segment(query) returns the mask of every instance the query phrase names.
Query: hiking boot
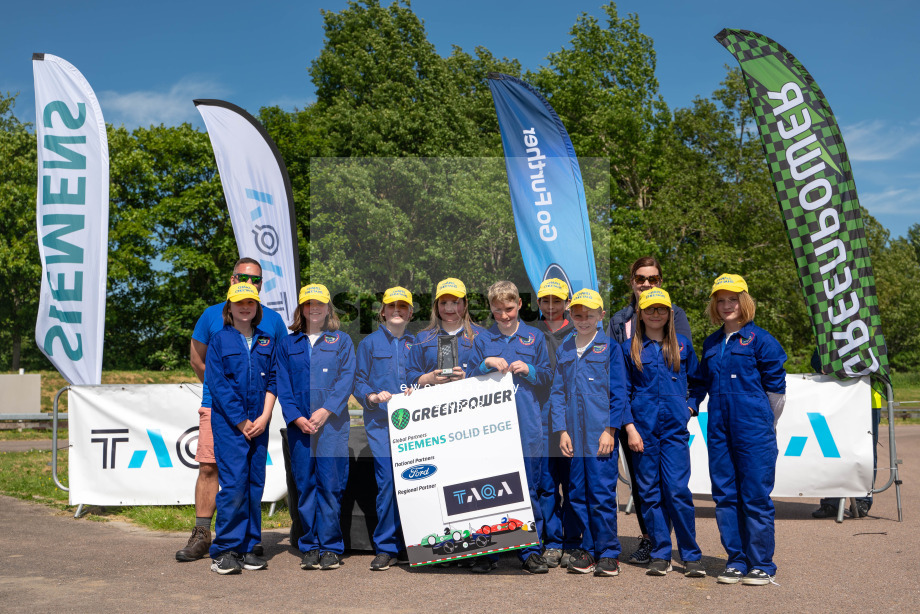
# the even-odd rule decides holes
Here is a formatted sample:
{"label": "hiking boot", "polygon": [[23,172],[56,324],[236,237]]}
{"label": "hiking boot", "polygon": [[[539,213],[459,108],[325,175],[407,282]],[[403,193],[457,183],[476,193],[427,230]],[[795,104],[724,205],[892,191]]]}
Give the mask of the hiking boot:
{"label": "hiking boot", "polygon": [[576,550],[571,553],[571,558],[568,565],[568,571],[571,573],[576,573],[587,574],[593,572],[595,568],[595,563],[594,559],[587,551],[581,550]]}
{"label": "hiking boot", "polygon": [[705,577],[707,574],[700,560],[694,561],[684,561],[684,569],[685,567],[684,576],[690,578],[698,578]]}
{"label": "hiking boot", "polygon": [[628,559],[629,564],[641,565],[648,564],[651,560],[650,556],[652,547],[650,539],[640,536],[639,545],[636,551],[633,552]]}
{"label": "hiking boot", "polygon": [[241,574],[242,568],[237,553],[230,551],[225,551],[212,560],[210,570],[222,575],[235,574]]}
{"label": "hiking boot", "polygon": [[818,519],[832,518],[836,518],[838,514],[838,507],[827,504],[821,504],[819,508],[812,512],[812,517]]}
{"label": "hiking boot", "polygon": [[733,567],[728,567],[722,572],[721,572],[717,578],[717,583],[728,584],[735,584],[741,581],[744,576],[741,571]]}
{"label": "hiking boot", "polygon": [[387,553],[381,552],[376,555],[370,565],[370,569],[373,571],[381,571],[389,569],[391,565],[395,565],[397,562],[396,558]]}
{"label": "hiking boot", "polygon": [[563,553],[561,549],[549,548],[543,553],[543,557],[546,563],[548,568],[555,568],[560,566],[561,560]]}
{"label": "hiking boot", "polygon": [[339,568],[343,563],[341,556],[330,551],[326,551],[321,554],[319,563],[321,570],[330,570]]}
{"label": "hiking boot", "polygon": [[543,574],[548,573],[548,566],[543,556],[533,551],[524,562],[522,566],[523,570],[531,574]]}
{"label": "hiking boot", "polygon": [[608,557],[601,557],[595,566],[594,575],[599,577],[604,576],[617,576],[619,573],[619,567],[617,559]]}
{"label": "hiking boot", "polygon": [[653,576],[666,576],[668,572],[672,571],[670,560],[655,558],[649,563],[646,575]]}
{"label": "hiking boot", "polygon": [[470,570],[473,573],[482,574],[486,574],[497,568],[497,562],[490,559],[486,556],[477,557]]}
{"label": "hiking boot", "polygon": [[771,583],[774,577],[761,570],[757,569],[753,569],[746,575],[742,578],[741,583],[745,585],[765,585]]}
{"label": "hiking boot", "polygon": [[188,562],[198,560],[208,555],[210,546],[212,542],[210,527],[196,526],[193,530],[186,547],[176,552],[176,560],[182,562]]}
{"label": "hiking boot", "polygon": [[260,570],[267,569],[267,561],[263,558],[257,556],[254,552],[250,552],[243,555],[241,562],[243,569],[250,570]]}
{"label": "hiking boot", "polygon": [[316,570],[320,568],[320,554],[319,550],[310,550],[304,554],[300,565],[302,570]]}

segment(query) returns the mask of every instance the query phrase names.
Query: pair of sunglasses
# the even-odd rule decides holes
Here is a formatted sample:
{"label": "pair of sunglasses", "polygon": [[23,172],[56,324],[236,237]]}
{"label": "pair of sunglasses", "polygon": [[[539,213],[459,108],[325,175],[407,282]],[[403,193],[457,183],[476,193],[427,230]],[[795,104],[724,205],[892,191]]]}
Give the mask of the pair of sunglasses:
{"label": "pair of sunglasses", "polygon": [[662,277],[659,275],[645,276],[636,274],[633,279],[633,280],[637,285],[645,283],[647,281],[652,285],[660,285],[662,282]]}
{"label": "pair of sunglasses", "polygon": [[243,283],[251,283],[257,285],[261,283],[263,278],[258,275],[240,274],[236,274],[236,278]]}

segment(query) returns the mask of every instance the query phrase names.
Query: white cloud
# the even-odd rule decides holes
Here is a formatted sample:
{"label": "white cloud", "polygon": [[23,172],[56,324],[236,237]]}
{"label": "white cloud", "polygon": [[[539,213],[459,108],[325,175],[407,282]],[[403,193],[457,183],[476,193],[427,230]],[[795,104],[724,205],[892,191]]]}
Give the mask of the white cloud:
{"label": "white cloud", "polygon": [[215,81],[193,77],[185,77],[167,90],[152,90],[121,93],[113,91],[103,91],[98,94],[102,111],[106,121],[116,126],[123,124],[128,128],[164,124],[168,126],[178,125],[184,122],[197,122],[201,119],[193,103],[193,99],[222,97],[229,93],[225,87]]}
{"label": "white cloud", "polygon": [[860,202],[873,216],[884,215],[901,216],[905,215],[916,216],[920,215],[920,189],[914,188],[889,188],[879,192],[860,192]]}
{"label": "white cloud", "polygon": [[882,161],[895,159],[905,152],[920,144],[920,121],[914,121],[900,125],[895,125],[883,120],[876,119],[864,121],[841,129],[851,161]]}

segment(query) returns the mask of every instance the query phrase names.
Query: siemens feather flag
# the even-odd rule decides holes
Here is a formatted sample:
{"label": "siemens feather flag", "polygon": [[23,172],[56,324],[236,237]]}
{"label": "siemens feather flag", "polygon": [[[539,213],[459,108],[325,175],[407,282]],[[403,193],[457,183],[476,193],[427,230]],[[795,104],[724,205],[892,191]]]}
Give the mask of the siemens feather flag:
{"label": "siemens feather flag", "polygon": [[567,282],[571,292],[583,288],[598,289],[598,284],[585,196],[580,168],[570,139],[561,121],[547,101],[528,84],[516,78],[504,74],[490,73],[488,79],[500,127],[516,229],[525,267],[532,287],[536,290],[544,279],[556,277]]}
{"label": "siemens feather flag", "polygon": [[296,236],[293,225],[294,214],[292,189],[285,165],[278,149],[262,125],[246,111],[230,103],[217,100],[195,100],[194,103],[204,119],[215,155],[240,257],[252,257],[261,263],[263,278],[261,304],[280,313],[287,323],[291,322],[297,306],[299,267]]}
{"label": "siemens feather flag", "polygon": [[97,385],[101,383],[107,271],[107,253],[109,202],[109,160],[105,122],[92,88],[76,68],[58,56],[37,53],[32,57],[35,88],[38,184],[36,221],[42,270],[39,310],[36,326],[36,342],[54,366],[71,385]]}
{"label": "siemens feather flag", "polygon": [[836,120],[821,90],[801,63],[781,45],[758,33],[726,29],[716,35],[716,39],[731,52],[740,63],[798,269],[805,298],[811,317],[823,371],[841,378],[872,374],[888,380],[887,350],[882,331],[873,273],[859,204],[848,156]]}

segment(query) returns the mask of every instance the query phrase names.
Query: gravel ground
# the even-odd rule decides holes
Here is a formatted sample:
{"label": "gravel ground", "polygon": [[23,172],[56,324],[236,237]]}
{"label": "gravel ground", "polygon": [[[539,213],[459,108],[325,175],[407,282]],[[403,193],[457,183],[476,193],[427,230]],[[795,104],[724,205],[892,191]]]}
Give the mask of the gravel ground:
{"label": "gravel ground", "polygon": [[[209,561],[176,563],[173,552],[184,546],[187,534],[157,533],[119,522],[92,522],[0,495],[0,612],[140,611],[167,612],[175,608],[241,609],[251,607],[273,611],[352,611],[384,608],[389,612],[418,611],[546,610],[588,611],[604,609],[674,612],[691,610],[771,612],[776,611],[920,611],[920,569],[917,547],[920,542],[920,522],[916,502],[920,493],[920,425],[898,427],[904,521],[898,523],[894,488],[878,495],[868,518],[847,520],[842,524],[810,518],[818,502],[814,499],[777,500],[777,586],[718,585],[714,577],[725,565],[710,499],[696,498],[698,539],[709,578],[691,580],[676,572],[664,577],[647,577],[643,569],[623,564],[620,577],[599,578],[569,574],[559,568],[543,576],[524,575],[515,556],[503,556],[498,570],[486,576],[472,576],[467,570],[401,567],[378,573],[369,572],[370,555],[352,553],[340,570],[304,572],[299,569],[299,554],[290,549],[286,531],[267,531],[262,534],[270,569],[224,577],[209,572]],[[637,545],[635,516],[620,514],[618,520],[625,553]],[[887,464],[887,432],[881,435],[880,464]]]}

